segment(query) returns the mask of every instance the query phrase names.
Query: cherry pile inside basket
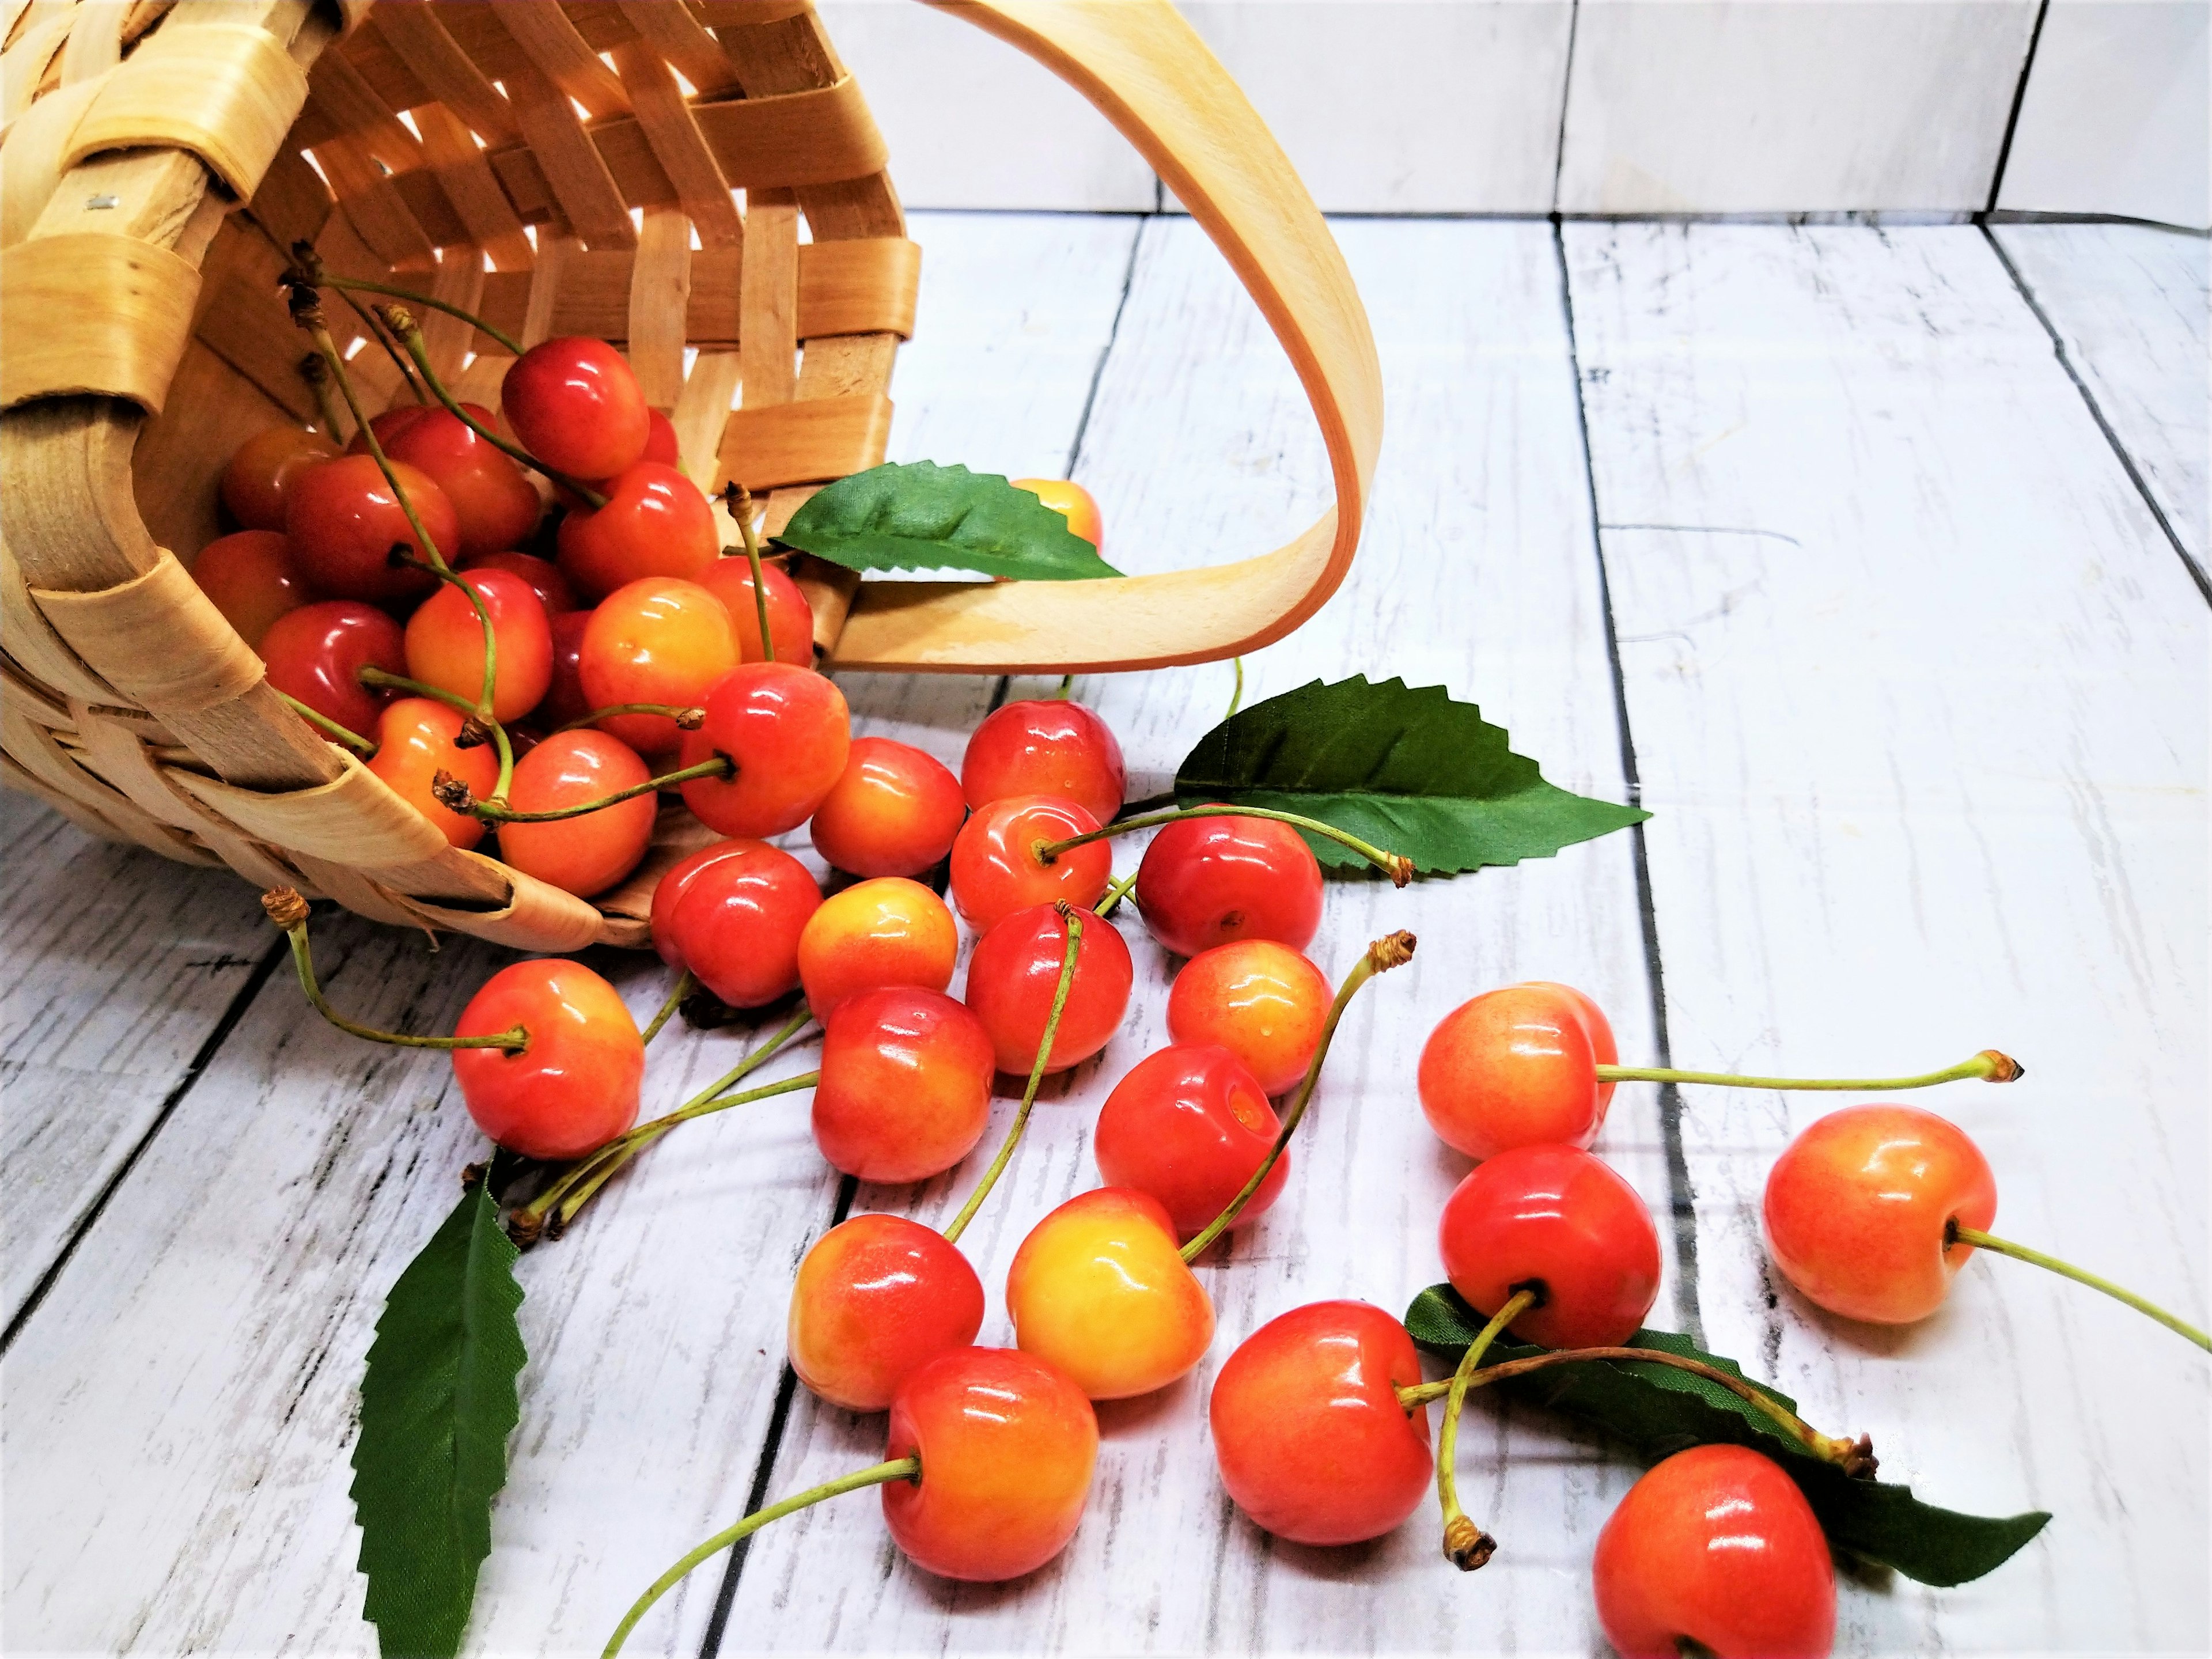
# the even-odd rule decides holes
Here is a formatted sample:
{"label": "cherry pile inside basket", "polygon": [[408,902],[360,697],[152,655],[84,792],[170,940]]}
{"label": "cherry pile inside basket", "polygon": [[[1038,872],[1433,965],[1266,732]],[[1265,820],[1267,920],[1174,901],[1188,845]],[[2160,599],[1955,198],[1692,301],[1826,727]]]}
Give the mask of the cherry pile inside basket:
{"label": "cherry pile inside basket", "polygon": [[[329,1006],[313,975],[307,903],[287,889],[264,896],[317,1008],[361,1037],[451,1050],[462,1099],[500,1153],[392,1291],[365,1380],[356,1488],[368,1606],[388,1652],[453,1652],[461,1639],[516,1403],[515,1247],[560,1237],[616,1172],[690,1119],[805,1088],[823,1158],[867,1182],[915,1182],[954,1169],[981,1142],[1000,1074],[1026,1078],[1009,1133],[945,1224],[865,1213],[836,1226],[804,1258],[791,1292],[788,1360],[804,1384],[837,1407],[889,1414],[883,1462],[748,1516],[685,1555],[621,1618],[608,1652],[682,1576],[769,1519],[845,1491],[876,1485],[891,1537],[921,1569],[956,1580],[1016,1579],[1056,1556],[1081,1522],[1099,1440],[1091,1401],[1149,1394],[1197,1368],[1214,1340],[1212,1304],[1189,1264],[1278,1201],[1340,1018],[1361,986],[1413,956],[1411,933],[1386,936],[1331,981],[1308,957],[1327,891],[1316,845],[1344,849],[1405,884],[1417,864],[1316,814],[1237,805],[1127,811],[1121,748],[1096,714],[1063,697],[1009,703],[972,733],[959,775],[910,745],[851,735],[845,697],[817,672],[806,599],[756,542],[750,501],[732,494],[744,555],[725,556],[708,501],[678,465],[673,433],[607,344],[555,338],[519,356],[496,417],[445,395],[402,308],[380,314],[434,400],[378,415],[341,453],[322,435],[282,428],[243,446],[222,484],[240,530],[206,548],[194,573],[301,708],[465,848],[491,832],[513,867],[587,897],[624,878],[644,854],[664,790],[724,838],[677,864],[653,894],[652,938],[674,981],[642,1033],[611,984],[574,960],[518,961],[478,989],[448,1036],[402,1036],[356,1025]],[[2048,1519],[1960,1516],[1877,1483],[1867,1441],[1821,1434],[1729,1362],[1642,1327],[1661,1284],[1661,1244],[1644,1200],[1591,1150],[1619,1081],[1876,1091],[2020,1075],[1995,1051],[1917,1078],[1806,1081],[1621,1066],[1606,1016],[1574,988],[1534,981],[1474,996],[1437,1024],[1407,1084],[1443,1140],[1475,1162],[1437,1220],[1444,1276],[1401,1320],[1367,1302],[1324,1301],[1279,1313],[1220,1364],[1209,1406],[1222,1485],[1257,1527],[1309,1547],[1370,1540],[1407,1522],[1437,1479],[1445,1555],[1474,1569],[1498,1546],[1460,1507],[1453,1452],[1466,1395],[1528,1377],[1544,1402],[1595,1423],[1654,1462],[1595,1540],[1597,1617],[1623,1653],[1825,1654],[1836,1627],[1832,1545],[1942,1583],[1996,1566]],[[1813,1304],[1847,1318],[1895,1323],[1926,1317],[1975,1247],[2049,1261],[1991,1236],[1995,1179],[1973,1143],[1943,1119],[1900,1104],[1868,1104],[1822,1117],[1775,1164],[1764,1210],[1773,1265]],[[1003,1290],[1017,1346],[977,1347],[986,1292],[957,1242],[1015,1152],[1042,1078],[1099,1054],[1123,1020],[1135,968],[1113,913],[1129,894],[1144,929],[1176,971],[1166,1013],[1173,1042],[1129,1067],[1103,1101],[1092,1139],[1101,1184],[1044,1215],[1019,1247]],[[641,1122],[648,1045],[682,1006],[702,1019],[789,1001],[790,1019],[713,1085]],[[818,1069],[748,1089],[746,1075],[820,1022]],[[1102,540],[1097,507],[1074,485],[1031,482],[1086,542]],[[294,308],[348,404],[355,395],[304,282]],[[844,884],[830,893],[770,838],[802,827]],[[1114,879],[1111,837],[1156,830],[1133,876]],[[1416,1341],[1458,1361],[1450,1379],[1425,1382]],[[2057,1264],[2203,1342],[2203,1334],[2104,1282]],[[958,912],[977,936],[957,1000]]]}

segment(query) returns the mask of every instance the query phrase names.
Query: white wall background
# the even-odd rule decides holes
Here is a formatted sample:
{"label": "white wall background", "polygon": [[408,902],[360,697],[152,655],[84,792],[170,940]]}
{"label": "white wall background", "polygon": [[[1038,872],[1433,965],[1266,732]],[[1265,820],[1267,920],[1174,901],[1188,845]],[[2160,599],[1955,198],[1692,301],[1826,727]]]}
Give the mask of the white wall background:
{"label": "white wall background", "polygon": [[[2123,215],[2202,228],[2212,224],[2211,0],[2050,0],[2023,96],[2021,80],[2042,0],[1182,0],[1182,10],[1246,89],[1326,210],[1339,212],[1647,214],[1871,210],[1962,214],[1987,209],[2016,97],[2021,110],[1997,206],[2018,211]],[[908,0],[817,0],[842,54],[862,82],[892,148],[894,179],[909,206],[1143,210],[1155,205],[1154,178],[1099,116],[1040,68],[954,17]]]}

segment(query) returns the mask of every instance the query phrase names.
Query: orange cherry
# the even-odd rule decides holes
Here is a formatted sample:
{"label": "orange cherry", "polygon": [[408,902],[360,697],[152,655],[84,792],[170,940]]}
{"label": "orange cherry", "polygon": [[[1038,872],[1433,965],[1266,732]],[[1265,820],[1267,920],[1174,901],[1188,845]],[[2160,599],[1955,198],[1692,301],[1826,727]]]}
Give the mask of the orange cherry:
{"label": "orange cherry", "polygon": [[995,800],[969,817],[952,843],[949,879],[956,906],[973,926],[984,930],[1014,911],[1063,899],[1079,909],[1096,908],[1111,880],[1112,854],[1106,841],[1092,842],[1061,853],[1048,866],[1037,857],[1036,847],[1098,829],[1099,822],[1079,805],[1052,797],[1029,794]]}
{"label": "orange cherry", "polygon": [[274,530],[250,529],[217,538],[202,550],[191,566],[192,578],[249,647],[258,651],[270,626],[280,617],[306,605],[311,599],[303,579],[294,566],[286,538]]}
{"label": "orange cherry", "polygon": [[282,531],[285,521],[285,497],[292,480],[313,463],[336,457],[340,452],[326,437],[296,427],[281,426],[268,428],[246,440],[227,462],[219,487],[222,501],[239,525],[249,530]]}
{"label": "orange cherry", "polygon": [[488,1036],[520,1025],[528,1041],[522,1051],[482,1048],[453,1050],[456,1076],[471,1118],[495,1144],[526,1157],[559,1162],[580,1158],[629,1128],[637,1116],[645,1055],[638,1028],[618,993],[605,980],[579,963],[556,958],[517,962],[492,976],[465,1008],[454,1029],[459,1036]]}
{"label": "orange cherry", "polygon": [[887,987],[848,996],[827,1018],[812,1117],[814,1136],[825,1158],[842,1172],[877,1183],[921,1181],[954,1166],[975,1147],[988,1127],[994,1065],[989,1039],[965,1006],[939,992],[915,987]]}
{"label": "orange cherry", "polygon": [[[589,897],[622,881],[641,861],[650,841],[657,813],[655,796],[647,793],[577,817],[538,823],[507,823],[499,830],[500,857],[514,868],[580,896]],[[651,775],[635,752],[609,734],[587,729],[553,733],[515,763],[507,805],[518,811],[552,811],[590,802],[647,781]]]}
{"label": "orange cherry", "polygon": [[1147,1394],[1185,1375],[1201,1360],[1212,1340],[1215,1320],[1210,1299],[1180,1255],[1172,1218],[1157,1199],[1133,1190],[1107,1187],[1082,1194],[1059,1206],[1037,1223],[1018,1249],[1009,1273],[1005,1297],[1020,1348],[1059,1367],[1092,1401]]}
{"label": "orange cherry", "polygon": [[[696,583],[670,577],[647,577],[617,589],[594,608],[580,647],[579,668],[584,692],[592,709],[638,702],[687,708],[702,705],[709,689],[738,663],[737,637],[727,611],[718,599]],[[664,755],[678,748],[682,734],[672,716],[629,713],[605,717],[599,726],[644,754]]]}
{"label": "orange cherry", "polygon": [[1103,550],[1103,519],[1096,500],[1083,486],[1068,480],[1027,477],[1010,480],[1013,488],[1035,493],[1044,504],[1064,515],[1071,532]]}
{"label": "orange cherry", "polygon": [[951,982],[958,951],[958,929],[949,909],[927,887],[902,878],[882,878],[859,883],[827,898],[809,919],[798,943],[798,963],[807,1004],[823,1019],[853,993],[890,986],[914,986],[941,993]]}
{"label": "orange cherry", "polygon": [[[763,586],[768,597],[769,622],[775,660],[811,669],[814,661],[814,627],[811,609],[802,591],[781,564],[770,561],[763,565]],[[737,629],[744,662],[766,661],[769,654],[761,645],[758,609],[748,558],[732,556],[720,557],[696,578],[726,604]]]}
{"label": "orange cherry", "polygon": [[[546,610],[532,587],[520,577],[507,571],[485,568],[459,577],[483,602],[496,644],[492,715],[504,724],[531,712],[546,696],[553,675],[553,641]],[[467,594],[453,584],[443,583],[411,616],[405,629],[408,678],[474,702],[482,693],[485,657],[483,623]]]}
{"label": "orange cherry", "polygon": [[945,860],[968,812],[957,780],[939,761],[917,748],[878,736],[852,739],[844,771],[814,811],[810,833],[816,849],[833,867],[864,877],[915,876]]}
{"label": "orange cherry", "polygon": [[386,705],[380,717],[376,736],[378,749],[367,766],[443,832],[451,846],[472,848],[483,836],[485,823],[471,814],[455,813],[437,800],[432,788],[434,778],[441,769],[462,780],[478,799],[489,796],[496,785],[499,759],[489,743],[463,749],[455,744],[465,719],[459,710],[428,698],[404,697]]}
{"label": "orange cherry", "polygon": [[685,734],[680,758],[685,768],[719,756],[736,767],[734,776],[693,778],[683,785],[684,799],[702,822],[725,835],[758,836],[779,835],[806,821],[842,775],[850,749],[850,714],[842,690],[824,676],[780,663],[757,663],[735,667],[713,684],[705,698],[702,726]]}
{"label": "orange cherry", "polygon": [[1593,1030],[1572,993],[1551,983],[1528,983],[1490,991],[1463,1004],[1440,1020],[1422,1051],[1417,1081],[1423,1110],[1438,1136],[1456,1150],[1480,1161],[1518,1146],[1547,1145],[1589,1147],[1602,1125]]}
{"label": "orange cherry", "polygon": [[1302,1079],[1318,1046],[1334,993],[1325,975],[1304,955],[1273,939],[1243,939],[1206,950],[1190,959],[1173,981],[1166,1015],[1170,1032],[1177,1043],[1214,1043],[1226,1048],[1247,1066],[1267,1096],[1285,1093]]}
{"label": "orange cherry", "polygon": [[888,1408],[903,1382],[929,1359],[972,1345],[985,1313],[985,1297],[981,1280],[963,1255],[935,1230],[893,1215],[870,1213],[855,1216],[830,1231],[806,1253],[795,1278],[788,1319],[788,1358],[799,1379],[819,1397],[851,1411],[874,1412]]}

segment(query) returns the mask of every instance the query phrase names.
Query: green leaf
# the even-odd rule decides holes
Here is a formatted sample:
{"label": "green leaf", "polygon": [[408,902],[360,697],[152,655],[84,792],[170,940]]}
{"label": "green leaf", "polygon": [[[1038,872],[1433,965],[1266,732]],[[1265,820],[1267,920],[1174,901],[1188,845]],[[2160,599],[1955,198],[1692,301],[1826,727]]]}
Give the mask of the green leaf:
{"label": "green leaf", "polygon": [[357,1565],[368,1579],[364,1615],[377,1626],[384,1659],[447,1659],[457,1652],[467,1621],[479,1566],[489,1548],[489,1508],[506,1478],[506,1441],[520,1418],[515,1379],[526,1358],[515,1315],[523,1294],[511,1271],[519,1253],[499,1226],[497,1206],[481,1182],[470,1190],[393,1285],[367,1358],[351,1493],[363,1537]]}
{"label": "green leaf", "polygon": [[[1607,1432],[1650,1464],[1695,1443],[1727,1443],[1748,1446],[1771,1456],[1799,1485],[1833,1545],[1930,1586],[1951,1586],[1977,1578],[1997,1568],[2040,1531],[2051,1517],[2039,1511],[1999,1518],[1962,1514],[1925,1504],[1905,1486],[1846,1476],[1838,1468],[1812,1455],[1747,1401],[1711,1381],[1659,1364],[1589,1360],[1493,1384],[1518,1400],[1555,1409]],[[1422,1291],[1408,1309],[1405,1323],[1418,1345],[1455,1361],[1486,1322],[1444,1284]],[[1622,1346],[1656,1348],[1743,1376],[1736,1361],[1703,1352],[1678,1334],[1640,1329]],[[1486,1365],[1541,1354],[1542,1348],[1500,1339],[1484,1358]],[[1795,1412],[1795,1401],[1769,1386],[1752,1381],[1751,1386]]]}
{"label": "green leaf", "polygon": [[999,476],[925,462],[878,465],[831,483],[805,501],[777,538],[778,542],[859,571],[957,569],[1022,580],[1068,580],[1118,576],[1092,544],[1072,533],[1063,515]]}
{"label": "green leaf", "polygon": [[[1376,684],[1362,677],[1334,684],[1316,682],[1246,708],[1207,733],[1186,757],[1175,781],[1176,798],[1184,805],[1215,802],[1267,808],[1314,817],[1410,859],[1422,874],[1449,874],[1553,854],[1562,848],[1640,822],[1650,815],[1635,807],[1580,797],[1543,781],[1535,763],[1509,750],[1507,732],[1483,720],[1476,706],[1455,701],[1440,687],[1409,688],[1395,678]],[[1360,866],[1360,856],[1327,838],[1305,835],[1323,865]]]}

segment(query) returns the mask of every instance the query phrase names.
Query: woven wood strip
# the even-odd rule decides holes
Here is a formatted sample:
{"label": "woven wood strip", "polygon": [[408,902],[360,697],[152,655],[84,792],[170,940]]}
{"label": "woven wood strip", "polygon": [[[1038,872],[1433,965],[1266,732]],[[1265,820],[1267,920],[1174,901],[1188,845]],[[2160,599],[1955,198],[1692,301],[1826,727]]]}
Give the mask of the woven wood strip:
{"label": "woven wood strip", "polygon": [[[621,13],[645,41],[690,83],[698,95],[708,100],[720,99],[743,91],[734,67],[717,41],[689,8],[659,0],[619,0]],[[616,49],[617,64],[623,64],[623,47]],[[623,67],[624,77],[629,78],[629,69]]]}
{"label": "woven wood strip", "polygon": [[598,942],[637,947],[650,942],[644,938],[629,938],[623,929],[611,932],[606,920],[592,903],[477,854],[457,854],[455,859],[472,862],[510,884],[510,901],[502,908],[464,910],[438,906],[421,898],[410,899],[410,907],[432,925],[468,933],[520,950],[544,952],[573,951]]}
{"label": "woven wood strip", "polygon": [[53,787],[17,763],[11,755],[0,753],[0,786],[38,799],[97,839],[112,842],[128,842],[131,838],[78,798]]}
{"label": "woven wood strip", "polygon": [[79,122],[64,160],[69,166],[105,150],[165,147],[186,149],[198,155],[238,198],[250,197],[307,98],[307,78],[278,40],[259,28],[216,24],[183,27],[180,16],[143,42]]}
{"label": "woven wood strip", "polygon": [[333,781],[311,789],[264,793],[179,770],[172,773],[179,787],[254,838],[315,857],[354,866],[378,868],[426,862],[449,849],[444,835],[348,752],[335,750],[342,764],[341,775]]}
{"label": "woven wood strip", "polygon": [[131,699],[157,715],[191,714],[238,698],[264,678],[264,667],[178,561],[164,553],[153,568],[131,581],[102,591],[81,592],[33,588],[30,595],[59,635],[85,663]]}
{"label": "woven wood strip", "polygon": [[95,78],[115,68],[121,60],[122,34],[135,0],[81,0],[59,62],[59,84],[64,89]]}
{"label": "woven wood strip", "polygon": [[679,209],[653,208],[644,211],[629,297],[628,358],[647,403],[665,412],[674,410],[684,384],[685,321],[688,311],[692,258],[690,220]]}
{"label": "woven wood strip", "polygon": [[[681,459],[687,475],[696,479],[711,477],[719,465],[719,446],[739,385],[740,362],[736,351],[701,350],[671,417],[677,433]],[[734,525],[722,525],[725,535],[734,535]],[[715,512],[723,512],[720,503],[715,502]]]}
{"label": "woven wood strip", "polygon": [[567,96],[583,105],[593,119],[630,112],[629,98],[620,77],[603,63],[560,4],[527,3],[500,7],[497,14],[502,25],[541,71]]}
{"label": "woven wood strip", "polygon": [[[450,385],[461,371],[477,330],[470,324],[430,307],[412,307],[410,311],[422,332],[428,357],[440,380]],[[480,301],[484,273],[481,259],[464,253],[443,260],[428,290],[433,296],[471,313]]]}
{"label": "woven wood strip", "polygon": [[63,156],[81,118],[100,92],[104,82],[95,80],[62,88],[34,102],[5,132],[4,161],[0,161],[0,247],[12,246],[26,238],[55,191],[64,168]]}
{"label": "woven wood strip", "polygon": [[64,46],[73,21],[72,6],[41,8],[34,4],[14,42],[0,58],[0,121],[12,121],[29,106],[33,96]]}
{"label": "woven wood strip", "polygon": [[818,241],[800,247],[799,257],[799,334],[810,342],[823,336],[880,333],[910,338],[914,330],[921,255],[921,246],[902,237],[874,237],[863,239]]}
{"label": "woven wood strip", "polygon": [[892,410],[891,400],[879,393],[857,393],[842,397],[802,400],[757,409],[744,407],[730,414],[723,439],[714,489],[732,479],[757,494],[784,485],[826,482],[880,464],[886,451]]}
{"label": "woven wood strip", "polygon": [[476,146],[469,125],[442,105],[431,103],[412,112],[433,175],[465,231],[465,240],[485,251],[501,270],[526,270],[534,260],[534,252],[524,228],[482,152]]}
{"label": "woven wood strip", "polygon": [[67,699],[60,697],[25,672],[12,659],[0,657],[0,700],[15,707],[22,715],[53,731],[74,732],[76,720]]}
{"label": "woven wood strip", "polygon": [[[387,0],[376,11],[371,27],[356,39],[346,54],[357,67],[368,54],[362,50],[389,44],[404,59],[435,101],[495,146],[520,143],[522,133],[509,102],[470,55],[457,45],[441,21],[438,9],[425,0]],[[427,106],[410,98],[389,106],[420,110]]]}
{"label": "woven wood strip", "polygon": [[302,872],[323,895],[372,920],[394,926],[430,928],[400,895],[343,861],[321,859],[297,852],[292,856]]}
{"label": "woven wood strip", "polygon": [[789,402],[796,392],[798,364],[798,207],[787,191],[756,191],[748,192],[746,250],[740,274],[738,340],[744,406],[748,411]]}
{"label": "woven wood strip", "polygon": [[8,657],[31,679],[64,696],[77,696],[96,702],[120,702],[120,696],[86,666],[52,628],[30,596],[21,568],[11,552],[0,545],[0,639],[3,639]]}
{"label": "woven wood strip", "polygon": [[644,193],[632,198],[617,182],[565,95],[545,72],[526,54],[506,77],[519,123],[532,148],[494,158],[504,184],[526,219],[532,217],[503,166],[509,155],[526,155],[545,189],[549,208],[556,206],[574,232],[592,247],[634,246],[634,229],[626,208],[630,201],[673,202],[674,191],[647,149],[641,159],[649,174]]}
{"label": "woven wood strip", "polygon": [[617,49],[614,58],[631,94],[640,127],[676,192],[678,201],[698,228],[702,246],[734,249],[741,245],[741,226],[731,189],[698,127],[666,62],[644,42],[632,42]]}
{"label": "woven wood strip", "polygon": [[130,840],[174,860],[203,863],[203,856],[178,832],[160,823],[107,783],[81,765],[46,729],[24,717],[12,706],[0,705],[0,744],[20,766],[52,789],[82,803],[107,824],[112,838]]}
{"label": "woven wood strip", "polygon": [[200,805],[168,782],[167,769],[154,763],[143,743],[122,723],[107,720],[82,703],[76,710],[76,729],[82,763],[155,821],[189,834],[196,834],[208,823],[209,815]]}
{"label": "woven wood strip", "polygon": [[33,398],[88,392],[124,398],[153,412],[161,407],[185,345],[200,279],[192,265],[175,254],[128,237],[83,233],[33,238],[0,252],[0,286],[15,318],[37,318],[35,326],[12,325],[0,334],[0,407],[11,407]]}

